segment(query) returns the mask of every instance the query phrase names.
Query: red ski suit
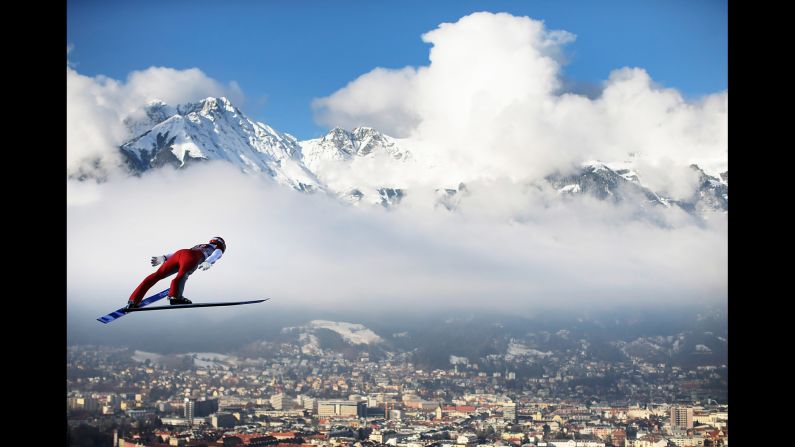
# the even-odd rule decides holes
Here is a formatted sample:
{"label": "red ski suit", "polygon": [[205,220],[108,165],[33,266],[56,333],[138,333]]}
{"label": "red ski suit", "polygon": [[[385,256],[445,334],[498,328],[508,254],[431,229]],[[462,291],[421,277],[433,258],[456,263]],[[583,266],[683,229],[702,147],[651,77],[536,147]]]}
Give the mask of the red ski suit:
{"label": "red ski suit", "polygon": [[202,250],[197,249],[198,246],[190,249],[182,249],[177,251],[172,255],[161,265],[159,269],[145,278],[130,296],[129,300],[137,304],[143,299],[147,291],[159,281],[177,272],[177,275],[171,283],[169,294],[170,297],[182,297],[184,286],[188,276],[194,272],[199,265],[206,257]]}

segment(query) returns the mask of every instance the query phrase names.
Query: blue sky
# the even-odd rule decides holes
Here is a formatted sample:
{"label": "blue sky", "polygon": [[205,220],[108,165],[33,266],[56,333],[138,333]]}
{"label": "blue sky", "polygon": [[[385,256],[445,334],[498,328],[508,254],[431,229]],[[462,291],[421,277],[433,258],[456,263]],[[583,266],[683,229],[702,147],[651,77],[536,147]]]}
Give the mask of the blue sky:
{"label": "blue sky", "polygon": [[427,65],[429,46],[419,36],[445,22],[451,22],[476,11],[505,12],[544,20],[548,29],[562,29],[577,35],[577,40],[567,46],[568,63],[564,69],[564,76],[585,85],[606,80],[611,70],[626,66],[645,68],[657,83],[680,90],[688,99],[727,89],[728,55],[727,0],[571,1],[311,1],[307,0],[214,2],[173,0],[116,2],[86,0],[67,2],[67,44],[75,46],[68,57],[78,72],[89,76],[102,75],[124,80],[129,72],[159,65],[178,69],[197,68],[224,84],[236,80],[247,98],[243,110],[253,118],[302,139],[319,136],[327,129],[315,123],[310,103],[314,98],[327,96],[376,67],[396,68]]}

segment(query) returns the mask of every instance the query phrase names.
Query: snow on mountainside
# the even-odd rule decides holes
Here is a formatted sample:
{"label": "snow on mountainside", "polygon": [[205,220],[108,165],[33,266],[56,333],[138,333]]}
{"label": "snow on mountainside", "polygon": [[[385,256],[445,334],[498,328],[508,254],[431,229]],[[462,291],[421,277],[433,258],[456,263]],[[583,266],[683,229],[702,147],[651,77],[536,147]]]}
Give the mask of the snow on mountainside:
{"label": "snow on mountainside", "polygon": [[201,368],[209,368],[228,369],[232,366],[236,366],[239,362],[239,359],[233,356],[215,353],[195,353],[191,352],[182,354],[166,355],[136,350],[130,358],[135,361],[142,363],[148,361],[154,364],[163,364],[186,357],[191,358],[194,366]]}
{"label": "snow on mountainside", "polygon": [[133,360],[139,362],[144,362],[148,360],[153,363],[159,362],[164,356],[160,354],[147,352],[138,350],[135,350],[131,358]]}
{"label": "snow on mountainside", "polygon": [[720,179],[709,175],[695,164],[690,166],[699,176],[698,187],[691,197],[681,200],[672,200],[672,202],[690,212],[700,214],[706,211],[715,210],[728,211],[728,171],[720,174]]}
{"label": "snow on mountainside", "polygon": [[306,327],[311,330],[318,329],[327,329],[337,333],[342,336],[344,340],[354,345],[365,344],[369,345],[383,342],[383,339],[371,330],[361,324],[341,322],[336,322],[324,320],[312,320]]}
{"label": "snow on mountainside", "polygon": [[374,157],[382,154],[397,160],[403,160],[411,158],[411,153],[400,146],[397,140],[380,133],[369,127],[359,127],[350,132],[337,127],[321,138],[308,140],[300,142],[303,152],[303,160],[306,166],[314,172],[322,168],[323,162],[334,161],[348,161],[358,157]]}
{"label": "snow on mountainside", "polygon": [[507,348],[506,353],[506,358],[510,359],[516,357],[544,357],[551,356],[553,352],[549,351],[544,352],[536,349],[531,348],[521,343],[511,340]]}
{"label": "snow on mountainside", "polygon": [[316,331],[325,329],[336,333],[341,336],[344,341],[352,345],[372,345],[382,343],[383,339],[373,331],[361,324],[342,322],[338,322],[323,320],[313,320],[303,326],[283,328],[282,333],[299,332],[299,340],[310,346],[306,349],[313,350],[318,349],[318,340],[316,336]]}
{"label": "snow on mountainside", "polygon": [[[411,194],[405,183],[421,165],[409,149],[411,141],[389,137],[369,127],[360,127],[349,131],[336,127],[321,138],[299,141],[291,135],[279,132],[264,123],[252,121],[225,98],[209,97],[197,102],[173,106],[155,100],[124,121],[131,137],[120,147],[130,168],[136,173],[166,165],[182,168],[208,160],[222,160],[233,164],[245,172],[267,174],[279,183],[301,191],[326,191],[350,203],[365,203],[389,207],[398,205],[407,194]],[[691,166],[698,176],[698,186],[691,197],[674,199],[658,193],[643,183],[643,173],[635,169],[633,160],[619,162],[589,161],[573,172],[549,174],[542,182],[554,188],[562,198],[586,194],[602,200],[636,203],[643,207],[679,207],[694,215],[715,211],[724,212],[728,210],[728,170],[717,177],[709,175],[696,165]],[[462,182],[456,189],[441,186],[435,190],[437,206],[452,210],[458,208],[469,192]]]}
{"label": "snow on mountainside", "polygon": [[552,174],[545,179],[561,194],[588,194],[603,200],[618,202],[633,197],[639,197],[647,203],[653,205],[659,205],[668,206],[667,202],[652,191],[639,184],[637,175],[633,171],[625,170],[615,171],[602,162],[586,162],[580,171],[568,175]]}
{"label": "snow on mountainside", "polygon": [[296,139],[288,134],[281,133],[264,124],[251,121],[226,99],[209,97],[201,101],[171,107],[159,101],[150,103],[145,109],[146,117],[139,121],[128,119],[125,123],[131,133],[131,139],[121,146],[130,167],[138,172],[165,165],[180,167],[206,160],[222,160],[232,163],[246,172],[266,172],[278,182],[300,190],[314,190],[320,188],[320,181],[301,163],[301,149]]}
{"label": "snow on mountainside", "polygon": [[643,206],[677,206],[693,214],[699,214],[709,211],[728,211],[728,171],[721,174],[721,179],[709,175],[696,165],[689,166],[699,175],[698,185],[691,197],[678,200],[658,194],[643,184],[643,177],[635,171],[631,162],[613,163],[605,163],[598,161],[590,161],[583,164],[581,169],[573,174],[563,175],[556,173],[545,178],[561,195],[587,194],[603,200],[609,200],[617,203],[626,200],[638,202]]}
{"label": "snow on mountainside", "polygon": [[[324,182],[330,190],[348,202],[355,203],[360,201],[387,206],[399,203],[405,192],[396,185],[390,184],[378,175],[378,168],[384,166],[410,171],[411,167],[404,164],[414,162],[411,152],[405,148],[405,142],[385,135],[369,127],[359,127],[350,132],[340,128],[334,128],[326,135],[320,138],[303,141],[299,143],[302,149],[304,164]],[[339,172],[348,172],[348,176],[340,176]]]}

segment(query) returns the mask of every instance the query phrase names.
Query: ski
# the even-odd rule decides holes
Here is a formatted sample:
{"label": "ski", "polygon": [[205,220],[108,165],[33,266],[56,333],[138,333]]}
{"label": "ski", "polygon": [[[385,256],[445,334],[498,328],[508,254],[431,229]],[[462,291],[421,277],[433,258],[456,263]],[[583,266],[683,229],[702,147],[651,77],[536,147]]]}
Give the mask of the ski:
{"label": "ski", "polygon": [[[123,307],[106,315],[100,317],[96,319],[105,325],[115,320],[124,316],[128,311]],[[139,309],[150,304],[155,302],[168,296],[169,288],[156,294],[146,298],[140,302]]]}
{"label": "ski", "polygon": [[267,301],[269,298],[265,299],[248,301],[232,302],[201,303],[185,304],[163,306],[147,307],[142,308],[142,307],[130,309],[125,312],[153,311],[158,310],[178,309],[191,308],[206,307],[229,306],[251,304]]}

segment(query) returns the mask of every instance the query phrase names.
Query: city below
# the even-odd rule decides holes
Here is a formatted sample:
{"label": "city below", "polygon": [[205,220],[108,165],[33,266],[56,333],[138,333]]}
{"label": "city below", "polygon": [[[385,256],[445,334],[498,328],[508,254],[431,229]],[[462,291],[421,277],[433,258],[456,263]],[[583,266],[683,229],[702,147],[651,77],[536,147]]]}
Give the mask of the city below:
{"label": "city below", "polygon": [[67,353],[67,413],[71,445],[154,446],[189,446],[360,447],[382,445],[401,447],[559,446],[576,447],[636,446],[728,446],[727,365],[680,366],[631,358],[620,361],[597,360],[578,353],[550,352],[537,356],[506,356],[490,366],[450,355],[449,368],[423,368],[411,352],[372,354],[365,351],[319,351],[308,353],[288,343],[270,349],[270,358],[252,358],[210,353],[163,355],[123,347],[71,345]]}

